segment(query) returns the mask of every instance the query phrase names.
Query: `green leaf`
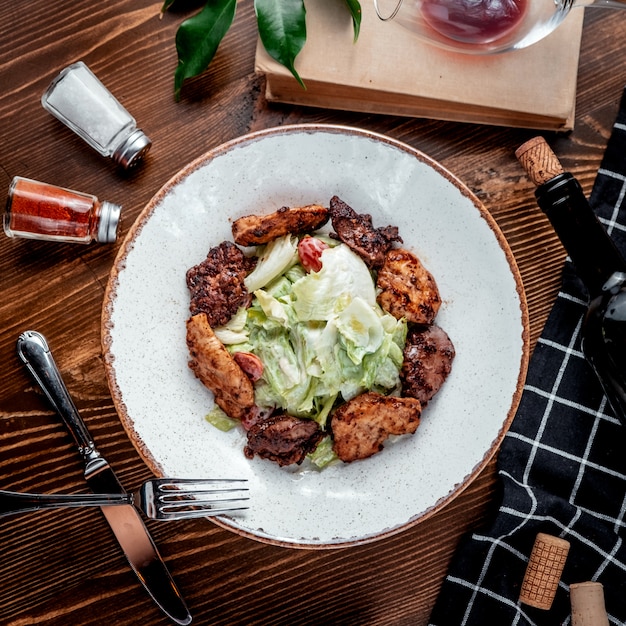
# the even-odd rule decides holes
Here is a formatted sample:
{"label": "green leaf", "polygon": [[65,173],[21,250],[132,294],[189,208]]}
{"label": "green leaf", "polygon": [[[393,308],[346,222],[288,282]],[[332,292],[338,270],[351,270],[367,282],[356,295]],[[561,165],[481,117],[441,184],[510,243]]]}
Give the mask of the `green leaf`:
{"label": "green leaf", "polygon": [[161,8],[161,13],[165,13],[168,9],[174,2],[176,0],[164,0],[164,2]]}
{"label": "green leaf", "polygon": [[271,57],[289,70],[302,87],[306,88],[295,68],[295,59],[303,47],[306,41],[306,24],[305,20],[306,12],[303,0],[255,0],[254,4],[260,38],[265,49]]}
{"label": "green leaf", "polygon": [[178,64],[175,74],[175,95],[178,100],[184,80],[199,75],[207,68],[214,56],[220,43],[232,24],[235,16],[237,0],[208,0],[201,12],[183,22],[178,29],[176,36],[176,44],[178,56]]}
{"label": "green leaf", "polygon": [[221,408],[216,405],[213,408],[205,417],[206,421],[216,428],[224,432],[231,430],[237,426],[241,422],[227,416],[225,412]]}
{"label": "green leaf", "polygon": [[345,0],[345,1],[352,16],[353,25],[354,33],[354,43],[358,40],[359,35],[362,16],[362,12],[361,7],[359,0]]}

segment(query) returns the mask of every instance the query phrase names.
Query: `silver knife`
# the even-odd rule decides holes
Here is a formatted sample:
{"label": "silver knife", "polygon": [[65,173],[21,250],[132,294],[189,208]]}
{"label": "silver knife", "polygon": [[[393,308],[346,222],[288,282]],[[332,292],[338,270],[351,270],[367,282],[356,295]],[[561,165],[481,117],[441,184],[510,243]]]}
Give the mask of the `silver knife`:
{"label": "silver knife", "polygon": [[[96,493],[125,493],[124,489],[106,460],[99,453],[64,383],[44,337],[40,333],[30,330],[21,334],[17,341],[17,352],[55,409],[63,419],[75,440],[85,464],[84,476],[91,490]],[[131,567],[156,604],[177,624],[186,625],[191,623],[192,618],[186,605],[139,514],[133,506],[106,506],[100,507]]]}

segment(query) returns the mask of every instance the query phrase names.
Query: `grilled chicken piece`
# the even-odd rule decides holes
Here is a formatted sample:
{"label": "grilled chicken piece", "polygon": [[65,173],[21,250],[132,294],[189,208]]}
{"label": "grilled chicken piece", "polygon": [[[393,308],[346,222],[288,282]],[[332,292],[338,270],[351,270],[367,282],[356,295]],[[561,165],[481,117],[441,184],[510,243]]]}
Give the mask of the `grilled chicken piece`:
{"label": "grilled chicken piece", "polygon": [[301,234],[315,231],[325,224],[329,218],[328,209],[319,205],[310,205],[296,208],[283,207],[271,214],[265,215],[253,215],[242,217],[233,222],[232,228],[233,238],[236,243],[243,246],[261,245],[288,234]]}
{"label": "grilled chicken piece", "polygon": [[333,450],[342,461],[349,462],[370,457],[382,449],[384,441],[391,435],[413,434],[420,423],[421,405],[418,399],[384,396],[371,392],[367,392],[352,399],[335,410],[331,420],[331,426],[334,439]]}
{"label": "grilled chicken piece", "polygon": [[186,278],[191,297],[190,308],[192,316],[202,312],[206,314],[209,324],[213,327],[217,327],[227,323],[240,307],[249,305],[252,299],[244,284],[244,279],[254,268],[256,264],[256,257],[246,257],[240,249],[231,242],[225,241],[210,250],[205,260],[187,271]]}
{"label": "grilled chicken piece", "polygon": [[302,419],[285,414],[278,414],[259,421],[250,427],[247,434],[248,444],[244,449],[244,455],[251,460],[255,454],[262,458],[276,462],[280,466],[295,464],[301,464],[308,453],[313,452],[325,435],[317,423],[309,419]]}
{"label": "grilled chicken piece", "polygon": [[453,360],[455,356],[455,349],[450,339],[443,329],[435,325],[424,328],[411,328],[408,332],[404,350],[404,359],[400,374],[403,396],[417,398],[423,406],[434,396],[443,384],[451,370]]}
{"label": "grilled chicken piece", "polygon": [[330,199],[330,214],[332,225],[335,231],[334,237],[340,240],[351,248],[355,253],[359,255],[370,269],[379,269],[383,265],[386,254],[390,249],[394,242],[403,242],[398,233],[398,228],[394,226],[388,226],[380,228],[373,227],[371,214],[358,214],[348,205],[335,195]]}
{"label": "grilled chicken piece", "polygon": [[213,392],[216,404],[230,417],[236,419],[242,419],[253,406],[255,401],[253,385],[251,381],[224,346],[215,335],[204,313],[200,313],[191,317],[187,322],[187,343],[191,358],[189,366],[205,386]]}
{"label": "grilled chicken piece", "polygon": [[433,322],[441,305],[441,300],[436,282],[431,273],[423,266],[418,257],[405,249],[399,248],[388,252],[383,266],[378,273],[377,286],[381,291],[377,300],[383,309],[398,319],[405,318],[407,321],[422,325],[428,325]]}

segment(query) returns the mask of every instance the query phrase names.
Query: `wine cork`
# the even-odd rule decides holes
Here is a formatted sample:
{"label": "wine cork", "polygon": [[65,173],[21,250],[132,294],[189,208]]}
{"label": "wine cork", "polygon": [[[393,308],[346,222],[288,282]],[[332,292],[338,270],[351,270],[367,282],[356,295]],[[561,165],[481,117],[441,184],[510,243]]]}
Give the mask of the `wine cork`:
{"label": "wine cork", "polygon": [[564,171],[557,157],[551,149],[543,137],[536,137],[521,145],[515,152],[517,158],[529,177],[537,187],[564,172]]}
{"label": "wine cork", "polygon": [[584,582],[570,585],[570,593],[572,626],[609,626],[609,622],[605,606],[603,587],[601,583],[595,582]]}
{"label": "wine cork", "polygon": [[538,533],[530,557],[521,588],[519,600],[527,605],[546,610],[550,609],[555,596],[570,546],[569,541],[543,533]]}

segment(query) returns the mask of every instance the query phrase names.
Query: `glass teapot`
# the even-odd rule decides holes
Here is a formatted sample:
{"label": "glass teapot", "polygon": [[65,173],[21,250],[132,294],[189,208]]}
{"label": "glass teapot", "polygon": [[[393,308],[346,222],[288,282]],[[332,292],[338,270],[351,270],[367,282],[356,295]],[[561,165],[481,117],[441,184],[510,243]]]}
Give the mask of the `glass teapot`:
{"label": "glass teapot", "polygon": [[497,53],[524,48],[544,38],[558,27],[573,7],[593,6],[626,9],[626,2],[622,0],[373,0],[378,18],[384,21],[393,19],[412,31],[422,40],[452,51],[479,54]]}

